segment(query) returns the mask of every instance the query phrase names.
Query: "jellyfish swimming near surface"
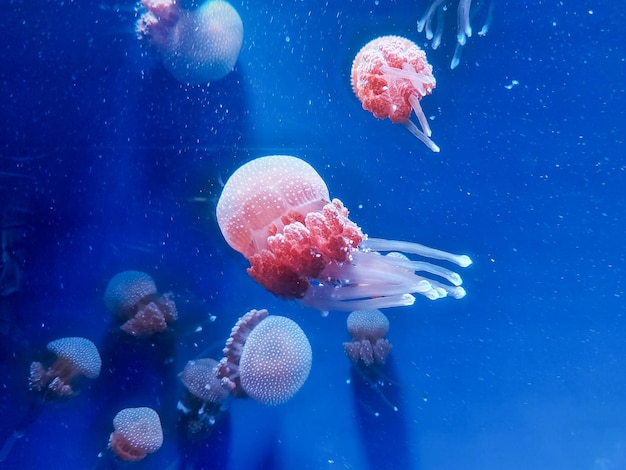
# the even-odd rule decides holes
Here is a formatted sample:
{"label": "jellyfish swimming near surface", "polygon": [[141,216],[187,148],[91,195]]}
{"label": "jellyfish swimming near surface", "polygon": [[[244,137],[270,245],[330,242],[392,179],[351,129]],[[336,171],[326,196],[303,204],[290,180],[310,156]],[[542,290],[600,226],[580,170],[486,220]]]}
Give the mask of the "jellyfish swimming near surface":
{"label": "jellyfish swimming near surface", "polygon": [[416,293],[433,300],[448,296],[459,299],[465,296],[461,278],[456,272],[424,260],[412,260],[399,256],[383,256],[381,252],[403,252],[467,267],[473,262],[468,256],[453,254],[414,243],[368,237],[348,217],[348,211],[339,199],[330,199],[328,188],[318,173],[307,163],[297,157],[280,155],[256,158],[235,171],[226,183],[217,205],[217,220],[222,233],[228,244],[250,262],[249,275],[272,293],[285,299],[298,299],[302,304],[326,313],[331,310],[349,311],[413,305]]}
{"label": "jellyfish swimming near surface", "polygon": [[[353,62],[351,72],[351,82],[353,90],[365,110],[370,111],[376,118],[383,119],[388,118],[394,123],[402,125],[434,152],[439,152],[440,148],[430,139],[432,133],[426,117],[419,102],[424,96],[429,95],[436,86],[436,81],[432,73],[432,66],[427,62],[425,52],[410,40],[397,36],[383,36],[369,42],[357,54]],[[417,117],[421,130],[410,120],[413,110]]]}
{"label": "jellyfish swimming near surface", "polygon": [[139,39],[147,38],[156,48],[166,69],[181,83],[192,85],[206,84],[223,78],[233,70],[243,42],[243,23],[235,8],[228,2],[221,0],[208,0],[192,12],[181,8],[175,0],[141,0],[145,10],[137,22],[136,29]]}
{"label": "jellyfish swimming near surface", "polygon": [[[431,42],[432,49],[437,49],[442,41],[445,19],[445,14],[448,9],[449,3],[447,0],[433,0],[429,7],[417,24],[418,33],[424,31],[427,39]],[[475,12],[471,11],[472,0],[459,0],[457,10],[457,23],[456,46],[454,54],[450,64],[451,69],[456,68],[460,62],[462,51],[468,39],[472,36],[473,32],[470,21]],[[492,23],[494,6],[495,0],[490,0],[486,17],[484,24],[478,34],[481,37],[486,35]],[[435,32],[433,32],[432,25],[435,18],[436,24]],[[481,2],[474,2],[479,4],[478,9]]]}

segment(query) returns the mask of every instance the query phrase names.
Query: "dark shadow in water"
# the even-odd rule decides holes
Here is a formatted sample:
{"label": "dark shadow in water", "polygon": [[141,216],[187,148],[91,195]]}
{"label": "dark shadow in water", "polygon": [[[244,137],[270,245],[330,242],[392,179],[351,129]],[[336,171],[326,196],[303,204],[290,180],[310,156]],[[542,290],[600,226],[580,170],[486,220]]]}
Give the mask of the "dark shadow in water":
{"label": "dark shadow in water", "polygon": [[187,426],[188,422],[181,416],[178,427],[179,462],[176,468],[183,470],[205,470],[222,469],[227,468],[228,462],[228,455],[230,443],[231,429],[230,415],[226,409],[216,416],[214,425],[195,435],[190,435]]}
{"label": "dark shadow in water", "polygon": [[360,363],[351,367],[351,383],[354,396],[355,412],[359,425],[359,429],[366,453],[370,468],[416,468],[415,463],[411,461],[411,457],[409,449],[410,443],[405,419],[404,408],[393,362],[393,356],[390,356],[384,365],[375,364],[368,367]]}

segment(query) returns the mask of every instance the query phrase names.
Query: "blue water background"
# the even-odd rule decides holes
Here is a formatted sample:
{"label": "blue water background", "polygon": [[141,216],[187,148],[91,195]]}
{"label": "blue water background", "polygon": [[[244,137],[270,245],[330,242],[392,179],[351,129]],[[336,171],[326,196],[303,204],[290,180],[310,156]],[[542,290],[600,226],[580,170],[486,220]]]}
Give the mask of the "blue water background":
{"label": "blue water background", "polygon": [[[402,128],[364,112],[348,85],[351,60],[364,43],[381,34],[399,34],[427,46],[414,25],[428,5],[425,1],[232,2],[245,24],[244,44],[234,73],[207,87],[187,87],[176,82],[134,37],[132,2],[31,0],[5,2],[1,8],[0,202],[3,208],[20,207],[18,220],[26,227],[22,246],[25,278],[21,291],[2,302],[0,335],[0,443],[16,429],[22,432],[0,468],[387,469],[516,469],[618,470],[626,468],[626,323],[624,302],[625,232],[626,37],[624,1],[498,1],[490,34],[470,39],[458,69],[449,70],[454,40],[452,17],[441,49],[427,52],[438,82],[435,92],[421,101],[442,153],[433,154]],[[237,167],[257,156],[278,153],[297,155],[315,167],[364,231],[373,236],[412,241],[472,256],[475,265],[462,272],[467,298],[432,302],[419,297],[413,307],[387,310],[393,349],[380,384],[353,374],[341,346],[348,338],[343,312],[323,318],[316,312],[273,297],[246,275],[247,262],[223,241],[213,213],[222,184]],[[251,400],[233,400],[209,440],[191,447],[177,436],[175,407],[182,391],[176,375],[188,359],[207,354],[217,357],[234,321],[252,307],[296,319],[310,339],[314,357],[312,373],[301,391],[286,405],[268,409]],[[130,268],[153,274],[160,288],[177,293],[181,322],[155,344],[120,338],[101,300],[110,276]],[[88,337],[99,346],[104,362],[100,379],[86,382],[75,399],[36,406],[27,389],[28,365],[43,358],[47,341],[73,335]],[[126,406],[152,406],[160,413],[166,438],[163,448],[138,464],[120,465],[106,456],[106,446],[115,413]]]}

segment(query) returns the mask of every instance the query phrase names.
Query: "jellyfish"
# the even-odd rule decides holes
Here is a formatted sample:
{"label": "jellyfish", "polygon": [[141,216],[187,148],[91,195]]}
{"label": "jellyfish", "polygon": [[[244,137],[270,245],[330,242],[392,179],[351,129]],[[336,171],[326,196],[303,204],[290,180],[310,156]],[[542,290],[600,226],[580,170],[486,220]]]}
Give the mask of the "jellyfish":
{"label": "jellyfish", "polygon": [[[446,0],[433,0],[431,4],[417,24],[417,28],[418,32],[425,31],[426,38],[430,41],[432,49],[437,49],[441,43],[443,34],[445,14],[448,8]],[[460,62],[462,51],[467,41],[472,35],[472,28],[470,22],[470,16],[471,0],[459,0],[457,11],[457,23],[456,46],[454,54],[450,64],[451,69],[456,68]],[[480,36],[485,36],[491,25],[495,0],[490,0],[487,15],[484,24],[478,34]],[[436,29],[434,34],[432,28],[433,18],[436,16]]]}
{"label": "jellyfish", "polygon": [[221,381],[216,375],[218,362],[210,357],[188,361],[184,369],[178,376],[185,387],[184,396],[178,403],[177,408],[183,413],[188,433],[194,435],[204,431],[209,431],[215,423],[218,416],[223,409],[223,405],[230,392],[221,386]]}
{"label": "jellyfish", "polygon": [[366,366],[370,366],[375,363],[380,364],[384,363],[391,349],[391,345],[385,337],[389,330],[389,322],[387,317],[379,309],[371,309],[351,312],[347,319],[347,328],[353,340],[349,342],[344,342],[344,350],[349,359],[355,364],[361,362]]}
{"label": "jellyfish", "polygon": [[219,363],[217,375],[222,381],[222,386],[231,391],[234,397],[249,397],[265,405],[278,405],[289,401],[307,380],[310,371],[312,360],[312,352],[310,344],[302,329],[291,319],[277,315],[268,316],[268,310],[251,310],[239,319],[233,329],[224,349],[224,357]]}
{"label": "jellyfish", "polygon": [[134,336],[149,336],[155,333],[165,331],[168,325],[177,319],[177,310],[171,292],[159,295],[154,281],[148,274],[138,271],[124,271],[114,276],[108,283],[104,296],[104,301],[108,310],[125,321],[120,327],[125,332]]}
{"label": "jellyfish", "polygon": [[57,358],[47,370],[41,362],[33,362],[30,367],[29,388],[35,391],[47,390],[61,397],[68,397],[74,395],[75,391],[72,387],[74,379],[80,375],[92,379],[99,377],[101,366],[101,359],[95,344],[86,338],[78,337],[64,337],[48,343],[47,349],[56,355]]}
{"label": "jellyfish", "polygon": [[[425,96],[430,94],[437,84],[432,72],[432,66],[427,62],[425,52],[410,40],[396,36],[383,36],[369,42],[360,50],[352,64],[351,81],[353,91],[362,104],[363,109],[371,112],[376,118],[383,119],[388,118],[394,123],[401,124],[435,153],[441,149],[430,139],[432,133],[426,117],[420,105],[420,100]],[[413,110],[416,114],[421,130],[410,119]]]}
{"label": "jellyfish", "polygon": [[[459,299],[465,296],[461,277],[456,272],[424,260],[435,259],[465,267],[473,263],[468,256],[449,253],[415,243],[368,237],[348,217],[348,211],[339,199],[330,199],[328,189],[319,174],[307,163],[295,157],[278,155],[257,158],[237,169],[225,184],[217,206],[217,221],[227,243],[250,262],[249,275],[272,293],[285,299],[296,299],[304,305],[326,313],[331,310],[349,311],[413,305],[415,292],[433,300],[449,296]],[[396,251],[416,255],[424,259],[412,260],[397,256],[382,256],[382,252]]]}
{"label": "jellyfish", "polygon": [[137,408],[128,408],[121,410],[113,419],[114,431],[110,436],[109,441],[109,447],[121,461],[139,461],[146,457],[147,454],[156,452],[162,445],[163,441],[163,435],[161,423],[159,416],[153,409],[146,407],[141,407]]}
{"label": "jellyfish", "polygon": [[237,60],[243,41],[243,26],[240,16],[230,3],[222,0],[209,0],[193,11],[188,11],[181,8],[175,0],[141,0],[146,10],[137,21],[136,28],[139,39],[146,38],[159,50],[162,64],[180,83],[192,85],[206,84],[223,78],[232,71]]}

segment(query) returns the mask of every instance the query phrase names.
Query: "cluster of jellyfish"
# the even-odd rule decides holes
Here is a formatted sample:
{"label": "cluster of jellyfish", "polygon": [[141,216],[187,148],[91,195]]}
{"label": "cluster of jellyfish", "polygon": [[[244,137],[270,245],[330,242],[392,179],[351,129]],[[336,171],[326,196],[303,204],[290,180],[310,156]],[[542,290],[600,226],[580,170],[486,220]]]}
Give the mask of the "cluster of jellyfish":
{"label": "cluster of jellyfish", "polygon": [[146,41],[157,50],[162,64],[176,80],[187,85],[203,85],[223,78],[233,70],[243,42],[243,23],[238,13],[229,2],[221,0],[208,0],[193,10],[183,9],[176,0],[141,0],[141,13],[135,27],[138,38]]}
{"label": "cluster of jellyfish", "polygon": [[[146,41],[157,51],[164,67],[180,82],[187,85],[203,85],[222,79],[233,70],[243,43],[244,28],[240,16],[231,4],[222,0],[208,0],[192,11],[184,9],[174,0],[141,0],[141,13],[135,27],[138,38]],[[432,131],[420,103],[422,98],[432,93],[436,85],[432,67],[427,61],[425,52],[414,42],[404,37],[389,35],[376,38],[363,46],[354,59],[350,75],[352,87],[363,108],[379,119],[389,118],[393,123],[402,125],[433,152],[439,152],[441,148],[431,139]],[[418,32],[424,31],[432,49],[437,49],[442,41],[445,13],[448,9],[448,1],[434,0],[417,24]],[[463,48],[473,33],[469,18],[474,15],[471,9],[472,0],[460,0],[458,4],[458,27],[456,48],[450,65],[453,69],[459,64]],[[490,0],[486,20],[478,35],[484,36],[490,27],[495,0]],[[414,111],[419,127],[410,118]],[[432,25],[437,24],[433,34]]]}
{"label": "cluster of jellyfish", "polygon": [[[459,274],[431,260],[467,267],[472,263],[469,257],[450,253],[413,243],[369,237],[348,216],[348,211],[339,199],[330,199],[327,186],[318,173],[306,162],[293,156],[270,156],[255,159],[239,168],[227,181],[217,205],[217,221],[227,243],[248,259],[250,276],[278,297],[299,302],[324,314],[333,311],[351,312],[346,323],[351,339],[343,344],[344,353],[357,371],[366,377],[386,361],[392,347],[386,336],[389,330],[389,319],[378,309],[412,305],[417,293],[433,301],[445,297],[462,298],[465,294]],[[263,405],[276,406],[288,402],[305,383],[311,370],[313,353],[308,338],[298,324],[287,317],[269,314],[265,309],[252,309],[238,319],[226,341],[221,358],[199,357],[189,360],[179,375],[182,391],[177,407],[180,416],[178,422],[188,436],[207,436],[222,416],[229,398],[250,398]],[[160,293],[151,275],[138,271],[124,271],[110,278],[104,294],[104,304],[119,324],[119,332],[131,339],[149,338],[166,332],[178,318],[179,314],[172,292]],[[100,353],[92,340],[80,337],[63,337],[46,345],[54,360],[31,363],[28,388],[49,398],[70,398],[77,393],[77,384],[82,378],[97,379],[103,369]],[[107,447],[117,460],[130,462],[142,460],[162,446],[164,435],[158,411],[146,406],[121,409],[114,417]]]}
{"label": "cluster of jellyfish", "polygon": [[[472,262],[469,257],[410,242],[370,237],[349,217],[349,211],[338,198],[331,199],[325,182],[312,166],[295,156],[279,155],[256,158],[237,169],[225,184],[216,209],[217,221],[225,241],[249,261],[248,274],[268,291],[284,300],[294,300],[325,315],[332,311],[350,312],[346,325],[351,338],[342,347],[353,367],[365,376],[385,362],[393,348],[387,337],[390,322],[380,309],[413,305],[418,294],[432,301],[446,297],[459,299],[465,296],[461,276],[449,266],[468,267]],[[204,435],[216,425],[231,398],[250,398],[265,406],[278,406],[290,400],[306,382],[312,366],[312,348],[303,330],[292,319],[253,309],[237,320],[219,358],[201,357],[190,359],[179,374],[182,391],[178,403],[179,423],[189,435]],[[174,0],[141,0],[142,10],[135,29],[140,38],[146,38],[158,51],[163,65],[176,79],[185,84],[203,84],[222,78],[232,71],[242,45],[243,27],[240,17],[228,1],[210,0],[191,12],[184,9]],[[409,39],[397,36],[382,36],[367,43],[356,55],[350,72],[352,89],[364,108],[378,118],[401,124],[435,153],[439,151],[420,101],[434,90],[436,82],[424,51]],[[111,278],[104,295],[105,307],[118,319],[120,331],[130,338],[144,338],[165,333],[180,315],[172,293],[160,293],[150,275],[137,271],[124,271]],[[48,398],[72,398],[82,377],[97,380],[103,368],[97,345],[85,337],[63,337],[46,345],[54,359],[30,364],[29,389]],[[119,461],[140,461],[163,446],[164,433],[158,411],[146,406],[121,409],[114,417],[107,447]],[[417,25],[437,47],[440,43],[446,2],[435,0]],[[460,50],[471,33],[469,0],[459,1],[459,43],[451,67],[458,65]],[[431,32],[436,13],[437,32]],[[414,113],[419,127],[410,119]]]}
{"label": "cluster of jellyfish", "polygon": [[[228,397],[243,398],[249,397],[264,405],[273,406],[285,403],[302,387],[308,377],[312,362],[311,346],[302,329],[292,320],[286,317],[269,314],[267,310],[253,310],[240,317],[233,327],[223,349],[223,357],[218,360],[210,358],[197,358],[189,360],[179,375],[183,390],[177,408],[180,414],[179,424],[187,435],[207,435],[225,410]],[[104,295],[104,302],[108,310],[118,319],[120,331],[132,338],[148,338],[164,333],[179,316],[171,293],[159,293],[153,280],[148,274],[138,271],[124,271],[114,276],[109,282]],[[77,394],[79,381],[83,378],[96,379],[101,375],[102,361],[98,348],[91,340],[81,337],[64,337],[50,342],[47,346],[52,358],[47,363],[36,361],[30,365],[29,387],[32,392],[42,394],[45,399],[69,399]],[[146,406],[121,409],[113,419],[113,429],[108,440],[108,448],[118,460],[126,462],[140,461],[163,445],[163,430],[158,411]]]}

